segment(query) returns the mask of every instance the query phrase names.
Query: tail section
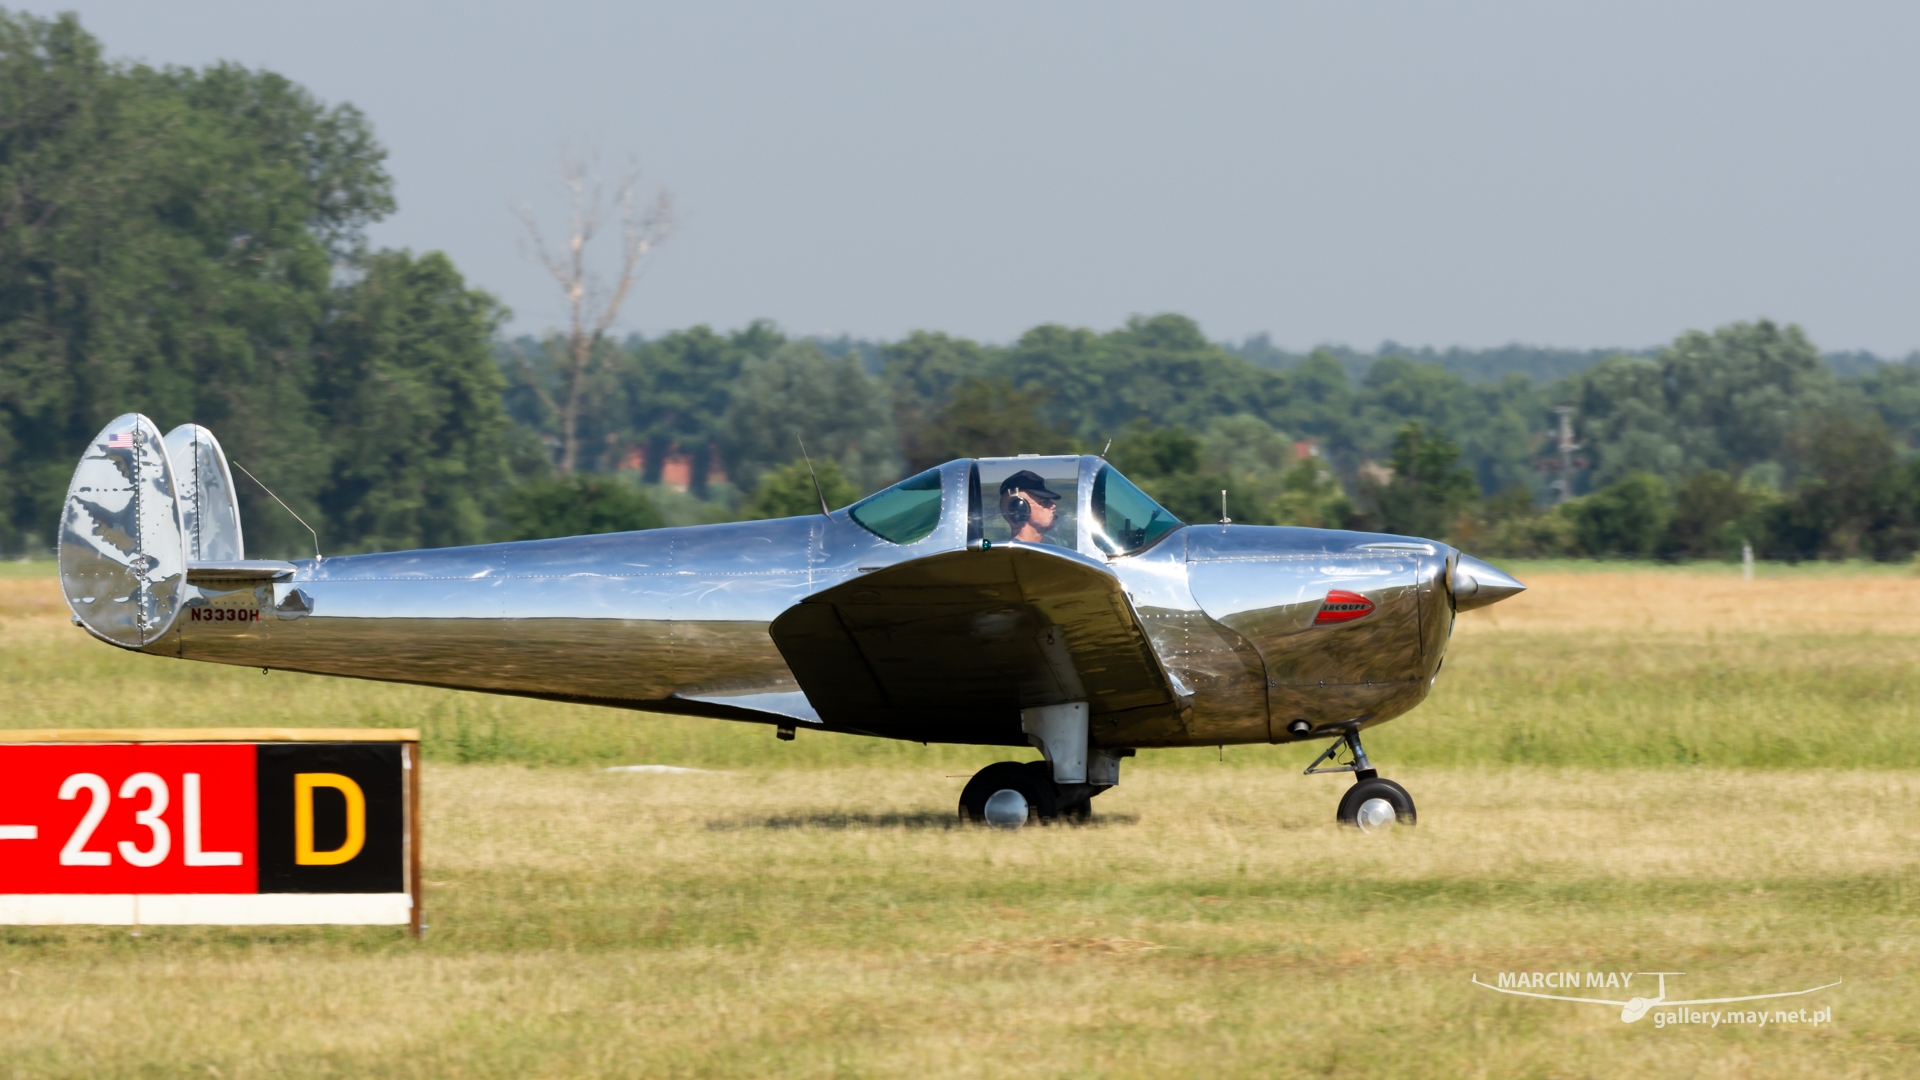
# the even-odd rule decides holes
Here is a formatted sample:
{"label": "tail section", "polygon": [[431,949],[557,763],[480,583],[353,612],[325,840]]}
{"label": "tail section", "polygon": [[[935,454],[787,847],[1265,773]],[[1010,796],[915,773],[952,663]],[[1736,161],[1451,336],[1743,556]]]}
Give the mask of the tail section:
{"label": "tail section", "polygon": [[211,431],[194,424],[183,424],[167,434],[164,444],[174,469],[184,531],[185,558],[190,562],[224,563],[245,560],[244,546],[236,492],[222,447]]}
{"label": "tail section", "polygon": [[[152,421],[140,414],[125,414],[112,420],[88,445],[74,474],[63,510],[58,544],[61,584],[72,613],[88,630],[111,643],[135,649],[159,639],[173,624],[183,603],[187,555],[186,536],[175,472],[165,441]],[[232,535],[238,544],[237,517]],[[231,500],[231,480],[224,486]]]}

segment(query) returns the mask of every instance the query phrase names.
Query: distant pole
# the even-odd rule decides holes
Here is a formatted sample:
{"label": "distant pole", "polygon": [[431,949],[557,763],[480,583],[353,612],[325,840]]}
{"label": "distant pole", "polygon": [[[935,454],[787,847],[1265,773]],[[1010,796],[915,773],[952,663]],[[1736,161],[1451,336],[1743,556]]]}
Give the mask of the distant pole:
{"label": "distant pole", "polygon": [[1751,543],[1743,538],[1742,549],[1742,564],[1743,580],[1752,582],[1754,575],[1754,556]]}
{"label": "distant pole", "polygon": [[1552,485],[1556,492],[1556,504],[1563,503],[1571,498],[1571,475],[1573,467],[1573,453],[1581,447],[1574,440],[1571,421],[1576,409],[1572,406],[1557,406],[1552,409],[1558,418],[1560,466],[1559,475]]}

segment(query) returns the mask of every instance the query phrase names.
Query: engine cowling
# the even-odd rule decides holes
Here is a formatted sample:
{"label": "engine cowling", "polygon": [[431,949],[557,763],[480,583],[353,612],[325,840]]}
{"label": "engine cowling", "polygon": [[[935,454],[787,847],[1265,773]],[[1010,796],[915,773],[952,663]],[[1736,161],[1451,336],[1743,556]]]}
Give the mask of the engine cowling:
{"label": "engine cowling", "polygon": [[[1282,527],[1192,527],[1188,538],[1189,579],[1194,597],[1208,616],[1251,641],[1266,666],[1270,734],[1276,740],[1305,737],[1335,725],[1359,722],[1362,727],[1404,713],[1423,699],[1444,655],[1452,615],[1450,590],[1444,585],[1454,552],[1450,547],[1405,537]],[[1306,720],[1308,735],[1288,730]]]}

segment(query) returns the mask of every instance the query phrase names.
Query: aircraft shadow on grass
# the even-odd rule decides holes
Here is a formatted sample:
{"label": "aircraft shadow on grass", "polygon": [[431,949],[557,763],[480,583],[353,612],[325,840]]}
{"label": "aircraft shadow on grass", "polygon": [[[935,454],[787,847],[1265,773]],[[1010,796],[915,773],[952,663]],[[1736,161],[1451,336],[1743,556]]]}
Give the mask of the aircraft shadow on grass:
{"label": "aircraft shadow on grass", "polygon": [[[922,811],[903,813],[819,813],[711,820],[705,827],[710,831],[728,831],[758,829],[775,830],[804,829],[843,829],[862,828],[945,831],[969,827],[971,823],[949,813]],[[1103,814],[1096,819],[1083,823],[1082,827],[1132,825],[1138,823],[1137,815],[1119,814]]]}

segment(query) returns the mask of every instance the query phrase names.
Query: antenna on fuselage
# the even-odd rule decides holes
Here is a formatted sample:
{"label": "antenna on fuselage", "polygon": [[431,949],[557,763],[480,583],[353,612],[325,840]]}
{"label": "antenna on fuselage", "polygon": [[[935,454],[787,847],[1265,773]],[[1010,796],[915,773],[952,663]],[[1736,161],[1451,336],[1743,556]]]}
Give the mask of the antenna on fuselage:
{"label": "antenna on fuselage", "polygon": [[1105,445],[1098,456],[1100,460],[1104,461],[1106,455],[1112,444],[1112,438],[1108,438]]}
{"label": "antenna on fuselage", "polygon": [[1231,525],[1231,519],[1228,515],[1227,510],[1227,489],[1221,489],[1221,515],[1218,523],[1223,525]]}
{"label": "antenna on fuselage", "polygon": [[248,470],[239,461],[230,459],[230,464],[239,469],[258,485],[312,535],[316,562],[323,561],[317,541],[317,532],[263,483]]}
{"label": "antenna on fuselage", "polygon": [[829,509],[820,483],[805,447],[803,439],[796,432],[796,439],[801,449],[815,488],[822,514],[830,517],[831,513]]}

